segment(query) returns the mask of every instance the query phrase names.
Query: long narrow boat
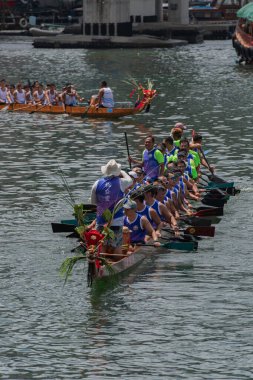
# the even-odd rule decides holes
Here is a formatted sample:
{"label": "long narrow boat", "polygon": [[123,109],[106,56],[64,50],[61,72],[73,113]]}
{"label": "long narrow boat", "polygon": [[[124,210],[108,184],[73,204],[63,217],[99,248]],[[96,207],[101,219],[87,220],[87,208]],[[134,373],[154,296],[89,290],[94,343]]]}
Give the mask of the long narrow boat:
{"label": "long narrow boat", "polygon": [[[101,265],[97,266],[95,260],[90,260],[88,264],[88,277],[92,278],[91,285],[94,284],[95,281],[111,279],[123,274],[126,272],[131,270],[142,262],[146,256],[144,251],[148,249],[144,247],[137,247],[135,251],[124,254],[120,260],[116,261],[112,261],[108,260],[109,265]],[[106,254],[101,253],[100,256],[104,258]]]}
{"label": "long narrow boat", "polygon": [[15,103],[10,105],[2,104],[0,106],[0,112],[4,110],[11,112],[41,113],[52,114],[67,114],[73,116],[85,117],[96,118],[107,118],[109,119],[122,117],[137,114],[143,111],[148,111],[150,104],[156,95],[156,90],[147,90],[143,89],[143,95],[141,100],[137,102],[135,106],[131,108],[98,108],[93,105],[82,106],[78,106],[37,105],[19,104]]}

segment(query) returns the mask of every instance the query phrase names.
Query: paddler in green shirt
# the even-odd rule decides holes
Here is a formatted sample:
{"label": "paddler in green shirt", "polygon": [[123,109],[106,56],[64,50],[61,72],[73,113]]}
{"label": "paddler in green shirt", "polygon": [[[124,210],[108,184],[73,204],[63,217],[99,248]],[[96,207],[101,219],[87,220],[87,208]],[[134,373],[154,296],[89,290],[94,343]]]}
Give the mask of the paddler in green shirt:
{"label": "paddler in green shirt", "polygon": [[189,176],[194,180],[197,180],[198,178],[198,172],[193,158],[190,157],[192,156],[188,154],[186,149],[180,149],[177,154],[177,156],[174,156],[174,162],[178,162],[179,158],[180,160],[184,160],[186,163],[186,171]]}
{"label": "paddler in green shirt", "polygon": [[197,152],[200,158],[200,161],[203,166],[207,168],[213,173],[215,168],[213,166],[209,165],[208,164],[205,158],[202,154],[203,153],[202,148],[202,135],[198,133],[194,132],[193,135],[192,140],[190,143],[190,147],[193,151]]}
{"label": "paddler in green shirt", "polygon": [[174,127],[173,127],[171,131],[171,135],[174,141],[174,145],[179,148],[180,146],[180,141],[183,135],[184,130],[188,129],[187,128],[183,123],[179,122],[177,122]]}

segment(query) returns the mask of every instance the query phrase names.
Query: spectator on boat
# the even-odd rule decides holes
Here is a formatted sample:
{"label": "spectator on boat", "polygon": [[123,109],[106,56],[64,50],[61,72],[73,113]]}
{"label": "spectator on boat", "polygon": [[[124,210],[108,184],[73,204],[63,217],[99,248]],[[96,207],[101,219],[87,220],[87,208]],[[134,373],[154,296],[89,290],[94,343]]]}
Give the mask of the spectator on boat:
{"label": "spectator on boat", "polygon": [[3,103],[1,104],[9,103],[11,102],[8,94],[8,90],[5,79],[2,79],[0,82],[0,104]]}
{"label": "spectator on boat", "polygon": [[151,236],[153,240],[155,248],[160,246],[160,243],[158,241],[156,233],[152,226],[146,217],[141,215],[137,213],[137,205],[135,201],[128,199],[123,206],[125,213],[124,226],[127,227],[130,233],[130,241],[131,245],[145,244],[146,240],[146,235]]}
{"label": "spectator on boat", "polygon": [[14,92],[14,103],[21,104],[26,104],[26,97],[25,90],[23,88],[21,83],[18,83],[16,87],[16,90]]}
{"label": "spectator on boat", "polygon": [[50,104],[46,91],[44,89],[42,84],[39,84],[38,89],[34,91],[33,95],[34,101],[36,105],[43,105]]}
{"label": "spectator on boat", "polygon": [[157,176],[163,175],[164,171],[164,157],[162,153],[155,145],[155,140],[153,136],[149,135],[145,140],[145,148],[143,152],[142,159],[142,161],[139,161],[129,156],[129,162],[132,162],[142,166],[146,174],[146,179],[151,182],[152,182],[159,177]]}
{"label": "spectator on boat", "polygon": [[114,100],[113,93],[110,87],[109,88],[106,81],[102,81],[100,87],[98,94],[91,97],[90,105],[94,105],[99,108],[113,108],[114,106]]}
{"label": "spectator on boat", "polygon": [[[108,209],[112,213],[116,205],[124,196],[125,191],[132,183],[131,177],[121,169],[121,165],[117,163],[113,158],[105,166],[101,166],[101,170],[103,177],[95,182],[92,187],[91,194],[91,203],[97,205],[96,228],[99,232],[103,232],[104,226],[108,222],[103,215],[104,211]],[[108,253],[119,255],[122,253],[122,231],[124,219],[124,215],[122,205],[114,215],[112,220],[109,224],[114,233],[114,238],[108,238],[104,243],[103,249]]]}
{"label": "spectator on boat", "polygon": [[84,100],[84,99],[80,97],[80,96],[74,88],[74,86],[69,83],[68,83],[64,89],[64,90],[61,95],[61,98],[63,102],[66,106],[77,106],[79,101],[80,102]]}

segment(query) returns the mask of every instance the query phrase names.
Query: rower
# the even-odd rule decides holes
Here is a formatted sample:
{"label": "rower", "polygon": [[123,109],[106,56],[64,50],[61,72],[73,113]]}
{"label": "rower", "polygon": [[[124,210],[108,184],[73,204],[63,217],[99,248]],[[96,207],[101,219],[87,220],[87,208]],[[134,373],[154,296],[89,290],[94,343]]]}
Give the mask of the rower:
{"label": "rower", "polygon": [[8,96],[11,104],[15,103],[14,102],[14,97],[15,85],[13,84],[12,83],[9,87]]}
{"label": "rower", "polygon": [[5,79],[2,79],[0,82],[0,104],[10,103],[11,101],[8,94],[8,88],[7,88]]}
{"label": "rower", "polygon": [[190,149],[190,143],[188,139],[186,138],[182,138],[180,141],[180,149],[185,149],[187,152],[187,158],[189,158],[193,159],[195,167],[198,172],[200,165],[200,157],[198,153],[198,152],[195,151]]}
{"label": "rower", "polygon": [[163,223],[157,213],[153,208],[148,206],[144,201],[144,195],[142,191],[140,190],[136,190],[138,191],[134,191],[131,195],[131,199],[135,201],[137,205],[136,211],[139,215],[144,216],[146,217],[152,226],[155,230],[158,238],[161,236],[161,230],[163,226]]}
{"label": "rower", "polygon": [[188,129],[187,128],[183,123],[179,122],[177,122],[173,128],[171,130],[171,135],[173,139],[174,143],[175,146],[179,148],[180,144],[180,139],[182,138],[184,130]]}
{"label": "rower", "polygon": [[192,140],[190,143],[190,148],[194,151],[198,153],[202,165],[210,170],[213,175],[214,171],[214,166],[208,164],[205,158],[202,153],[202,135],[198,133],[194,132],[192,139]]}
{"label": "rower", "polygon": [[174,141],[172,137],[173,136],[168,136],[167,138],[163,139],[163,143],[164,143],[166,147],[166,151],[167,159],[172,156],[174,156],[174,155],[178,149],[179,148],[175,146]]}
{"label": "rower", "polygon": [[46,91],[49,101],[50,104],[53,105],[58,105],[59,101],[59,95],[57,91],[56,92],[56,87],[54,83],[52,83],[48,85],[48,89]]}
{"label": "rower", "polygon": [[68,83],[65,88],[61,96],[63,103],[67,106],[76,106],[78,105],[78,101],[80,102],[84,100],[84,99],[80,97],[76,90],[75,91],[74,86],[69,83]]}
{"label": "rower", "polygon": [[190,177],[187,172],[187,168],[186,163],[183,159],[179,159],[177,163],[177,169],[181,171],[182,175],[182,178],[186,186],[188,194],[193,200],[199,200],[200,196],[200,194],[197,186],[195,181],[192,179]]}
{"label": "rower", "polygon": [[33,94],[35,104],[39,105],[43,105],[50,104],[48,97],[45,90],[43,89],[43,85],[41,84],[38,85],[38,90],[35,90]]}
{"label": "rower", "polygon": [[18,83],[16,87],[16,90],[14,92],[14,103],[21,104],[26,104],[26,96],[25,91],[22,87],[22,84],[20,83]]}
{"label": "rower", "polygon": [[132,200],[128,200],[123,206],[125,212],[124,225],[130,232],[130,241],[131,245],[146,244],[146,234],[152,237],[155,247],[159,247],[161,245],[158,241],[157,236],[155,231],[146,217],[140,215],[136,212],[137,206],[136,202]]}
{"label": "rower", "polygon": [[26,101],[27,104],[33,104],[33,98],[31,90],[29,85],[27,84],[23,86],[25,87],[24,88]]}
{"label": "rower", "polygon": [[148,185],[143,188],[143,191],[146,205],[153,208],[157,213],[161,220],[169,224],[176,232],[178,229],[178,227],[176,219],[164,204],[155,199],[155,197],[157,193],[157,189],[156,187],[151,185]]}
{"label": "rower", "polygon": [[[168,209],[176,219],[179,219],[179,214],[176,207],[177,202],[177,198],[175,193],[172,190],[174,186],[174,183],[171,181],[165,176],[162,176],[158,178],[159,183],[165,188],[166,192],[163,198],[163,202],[161,203],[164,203]],[[156,197],[156,199],[161,200]]]}

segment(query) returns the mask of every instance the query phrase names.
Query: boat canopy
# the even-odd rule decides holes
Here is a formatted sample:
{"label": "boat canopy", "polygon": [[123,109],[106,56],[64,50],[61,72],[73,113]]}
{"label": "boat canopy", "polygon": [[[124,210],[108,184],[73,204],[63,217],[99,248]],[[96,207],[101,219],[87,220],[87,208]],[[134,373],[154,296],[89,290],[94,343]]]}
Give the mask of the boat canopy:
{"label": "boat canopy", "polygon": [[250,21],[253,21],[253,3],[251,2],[242,7],[237,13],[237,17],[246,19]]}

